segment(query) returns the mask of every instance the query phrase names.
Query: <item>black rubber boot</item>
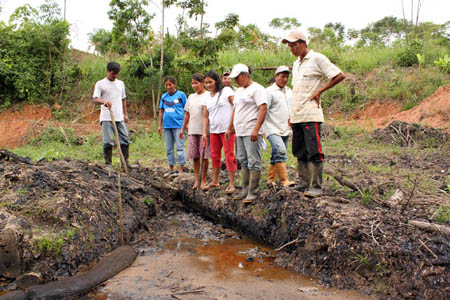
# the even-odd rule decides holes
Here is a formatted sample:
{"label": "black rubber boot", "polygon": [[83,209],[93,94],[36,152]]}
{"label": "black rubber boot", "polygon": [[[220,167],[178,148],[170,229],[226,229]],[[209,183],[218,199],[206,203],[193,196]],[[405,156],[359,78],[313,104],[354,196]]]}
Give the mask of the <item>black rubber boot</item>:
{"label": "black rubber boot", "polygon": [[258,190],[261,173],[261,170],[250,170],[250,175],[248,192],[247,197],[242,201],[245,203],[250,203],[254,201],[257,197]]}
{"label": "black rubber boot", "polygon": [[242,186],[241,192],[233,198],[236,200],[241,200],[247,197],[249,186],[249,178],[250,176],[249,169],[245,167],[244,166],[241,170]]}
{"label": "black rubber boot", "polygon": [[313,197],[317,197],[322,195],[322,183],[323,167],[323,163],[321,162],[309,162],[309,167],[312,171],[312,186],[307,189],[304,193],[305,196]]}
{"label": "black rubber boot", "polygon": [[312,173],[312,169],[309,167],[308,162],[297,159],[298,163],[298,171],[299,183],[294,186],[293,189],[299,191],[305,191],[310,186],[311,182]]}
{"label": "black rubber boot", "polygon": [[136,167],[137,166],[131,165],[129,163],[129,145],[121,144],[121,150],[128,169],[132,169]]}
{"label": "black rubber boot", "polygon": [[112,169],[112,154],[113,146],[109,145],[104,145],[103,147],[103,151],[105,162],[105,164],[106,168],[111,169]]}

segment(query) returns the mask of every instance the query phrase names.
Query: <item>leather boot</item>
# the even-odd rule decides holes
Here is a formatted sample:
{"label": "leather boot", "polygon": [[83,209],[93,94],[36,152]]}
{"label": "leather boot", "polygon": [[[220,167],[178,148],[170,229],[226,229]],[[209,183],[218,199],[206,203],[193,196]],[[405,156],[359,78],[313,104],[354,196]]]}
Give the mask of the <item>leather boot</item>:
{"label": "leather boot", "polygon": [[295,184],[294,182],[290,181],[289,181],[285,162],[280,162],[275,164],[276,171],[280,179],[281,184],[285,187],[291,186]]}
{"label": "leather boot", "polygon": [[261,170],[250,170],[250,174],[249,187],[247,196],[243,201],[243,203],[250,203],[257,198],[257,196],[259,185]]}
{"label": "leather boot", "polygon": [[104,145],[103,147],[103,151],[105,162],[105,167],[109,169],[112,169],[112,154],[113,146],[109,145]]}
{"label": "leather boot", "polygon": [[240,193],[233,198],[236,200],[241,200],[247,197],[249,186],[250,171],[249,170],[247,167],[243,167],[241,170],[241,176],[242,180],[241,182],[242,188]]}
{"label": "leather boot", "polygon": [[297,159],[298,163],[298,171],[299,183],[293,188],[294,190],[303,191],[307,189],[310,186],[312,174],[312,170],[308,167],[308,163],[299,159]]}
{"label": "leather boot", "polygon": [[267,181],[269,185],[274,184],[276,179],[278,176],[276,166],[277,165],[269,164],[269,168],[267,177]]}
{"label": "leather boot", "polygon": [[129,145],[122,144],[120,145],[122,153],[124,157],[124,159],[128,169],[132,169],[137,167],[134,165],[130,165],[129,162]]}
{"label": "leather boot", "polygon": [[304,193],[305,196],[314,197],[316,197],[321,196],[322,192],[322,183],[323,167],[323,163],[321,162],[309,162],[309,167],[312,171],[312,186],[307,189]]}

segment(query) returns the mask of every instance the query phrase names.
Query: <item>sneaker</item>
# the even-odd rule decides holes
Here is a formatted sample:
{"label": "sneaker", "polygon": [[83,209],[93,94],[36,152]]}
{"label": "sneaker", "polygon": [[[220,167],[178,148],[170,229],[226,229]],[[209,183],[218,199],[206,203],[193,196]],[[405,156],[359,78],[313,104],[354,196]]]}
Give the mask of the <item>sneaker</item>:
{"label": "sneaker", "polygon": [[313,197],[311,198],[320,197],[322,194],[322,189],[311,187],[309,187],[306,191],[305,189],[304,195],[308,197]]}

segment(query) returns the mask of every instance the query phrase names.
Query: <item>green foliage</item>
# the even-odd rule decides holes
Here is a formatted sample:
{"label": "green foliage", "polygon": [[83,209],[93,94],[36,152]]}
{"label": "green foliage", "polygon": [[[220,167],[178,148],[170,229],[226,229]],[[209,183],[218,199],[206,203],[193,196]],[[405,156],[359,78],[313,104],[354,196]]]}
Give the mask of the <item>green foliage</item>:
{"label": "green foliage", "polygon": [[397,66],[404,67],[409,67],[418,64],[418,59],[417,54],[422,53],[423,47],[423,42],[419,40],[414,40],[410,45],[404,48],[404,50],[399,53],[395,63],[396,63]]}
{"label": "green foliage", "polygon": [[270,21],[269,26],[273,27],[274,28],[280,28],[284,30],[289,30],[291,29],[300,27],[301,25],[296,18],[293,18],[286,17],[282,18],[275,18]]}
{"label": "green foliage", "polygon": [[50,126],[37,137],[32,140],[30,144],[35,146],[39,146],[53,142],[57,142],[66,143],[70,145],[80,145],[80,139],[76,135],[72,128],[64,129]]}
{"label": "green foliage", "polygon": [[113,36],[111,31],[108,31],[104,29],[97,29],[99,30],[94,30],[94,32],[88,34],[89,38],[90,45],[94,47],[95,51],[102,55],[104,55],[112,51],[112,44]]}
{"label": "green foliage", "polygon": [[450,225],[450,201],[449,203],[443,204],[439,206],[436,215],[435,220],[444,223],[449,223]]}
{"label": "green foliage", "polygon": [[58,255],[61,251],[62,247],[64,244],[64,239],[61,237],[57,235],[46,235],[42,237],[35,240],[35,244],[40,251],[43,252],[53,252]]}
{"label": "green foliage", "polygon": [[66,84],[74,81],[73,74],[65,71],[72,64],[65,59],[68,49],[69,24],[61,19],[60,12],[56,5],[52,2],[48,2],[36,10],[27,5],[18,8],[10,18],[10,24],[0,23],[0,105],[5,107],[18,100],[26,100],[30,102],[49,102],[58,95],[62,98],[63,92],[67,90]]}
{"label": "green foliage", "polygon": [[450,74],[450,57],[447,55],[446,55],[442,58],[443,57],[439,57],[439,60],[435,61],[434,62],[435,65],[443,72],[447,74]]}

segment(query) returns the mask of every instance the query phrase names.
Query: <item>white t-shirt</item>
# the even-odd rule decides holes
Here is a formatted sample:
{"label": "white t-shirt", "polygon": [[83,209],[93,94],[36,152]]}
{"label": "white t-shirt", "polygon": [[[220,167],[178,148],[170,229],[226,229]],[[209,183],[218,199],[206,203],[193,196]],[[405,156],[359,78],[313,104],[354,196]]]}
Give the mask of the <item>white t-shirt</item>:
{"label": "white t-shirt", "polygon": [[[116,122],[123,121],[124,117],[122,102],[126,97],[125,88],[123,81],[116,79],[113,82],[106,78],[104,78],[96,83],[94,90],[93,97],[94,98],[110,101],[112,104],[112,111]],[[111,118],[109,110],[105,105],[101,105],[100,122],[105,121],[111,121]]]}
{"label": "white t-shirt", "polygon": [[[263,104],[267,104],[267,93],[264,87],[254,81],[251,85],[246,88],[240,87],[236,92],[234,99],[235,112],[234,117],[234,125],[237,136],[250,136],[256,124],[258,112],[258,107]],[[258,134],[262,134],[262,125]]]}
{"label": "white t-shirt", "polygon": [[293,77],[292,81],[293,89],[293,93],[291,105],[290,118],[290,123],[315,122],[324,122],[324,118],[321,104],[319,108],[315,101],[310,101],[311,97],[324,81],[322,79],[324,74],[328,78],[332,78],[341,73],[340,69],[329,61],[329,59],[322,54],[309,50],[308,54],[300,62],[300,57],[294,62],[292,71]]}
{"label": "white t-shirt", "polygon": [[284,88],[280,88],[275,82],[274,84],[267,88],[268,96],[267,113],[264,124],[264,128],[263,130],[267,137],[274,134],[281,136],[288,136],[291,131],[288,125],[292,92],[290,88],[286,86]]}
{"label": "white t-shirt", "polygon": [[219,93],[216,93],[212,98],[209,92],[207,98],[205,96],[203,106],[205,106],[209,114],[210,132],[217,134],[226,132],[231,120],[231,118],[233,107],[229,100],[229,96],[234,96],[234,91],[229,87],[224,87],[220,95],[220,99],[218,99]]}
{"label": "white t-shirt", "polygon": [[188,132],[189,135],[203,135],[203,104],[205,99],[210,97],[209,92],[205,91],[204,93],[200,94],[195,93],[190,95],[187,100],[184,110],[189,113],[189,117]]}

